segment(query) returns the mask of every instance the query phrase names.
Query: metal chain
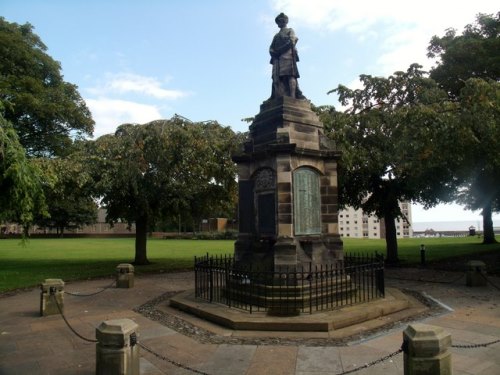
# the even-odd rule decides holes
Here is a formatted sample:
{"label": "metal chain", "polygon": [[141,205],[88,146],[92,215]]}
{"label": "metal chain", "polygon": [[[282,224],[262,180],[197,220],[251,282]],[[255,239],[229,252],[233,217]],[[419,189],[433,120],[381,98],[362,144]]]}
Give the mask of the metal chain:
{"label": "metal chain", "polygon": [[474,348],[487,347],[489,346],[500,342],[500,339],[486,343],[477,344],[459,345],[451,345],[451,347],[456,348]]}
{"label": "metal chain", "polygon": [[487,276],[480,272],[479,273],[489,284],[495,288],[495,289],[500,290],[500,287],[499,287],[492,282]]}
{"label": "metal chain", "polygon": [[77,336],[81,339],[88,342],[96,343],[99,341],[94,339],[89,339],[83,336],[76,331],[70,324],[66,318],[63,312],[61,307],[58,302],[56,297],[55,294],[51,293],[50,295],[54,300],[59,311],[64,321],[70,330]]}
{"label": "metal chain", "polygon": [[93,296],[103,292],[104,291],[112,287],[116,282],[116,280],[115,279],[112,283],[102,288],[103,289],[96,292],[88,294],[81,294],[77,292],[72,292],[64,291],[64,293],[72,296],[83,297]]}
{"label": "metal chain", "polygon": [[210,375],[210,374],[197,370],[170,359],[164,356],[157,353],[148,347],[143,344],[139,343],[136,344],[138,345],[145,350],[160,359],[168,362],[172,364],[177,367],[199,374],[204,375]]}
{"label": "metal chain", "polygon": [[356,372],[370,367],[383,362],[397,355],[402,352],[403,352],[403,348],[401,348],[396,351],[384,357],[383,357],[371,362],[359,367],[345,371],[341,373],[335,374],[338,375],[344,375]]}

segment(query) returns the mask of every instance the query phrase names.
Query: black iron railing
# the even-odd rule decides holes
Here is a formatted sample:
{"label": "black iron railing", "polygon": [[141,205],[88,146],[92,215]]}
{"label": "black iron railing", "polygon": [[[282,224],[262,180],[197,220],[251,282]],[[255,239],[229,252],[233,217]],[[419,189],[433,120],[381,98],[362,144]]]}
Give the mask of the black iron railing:
{"label": "black iron railing", "polygon": [[339,261],[335,264],[294,268],[285,268],[279,271],[265,271],[235,264],[233,257],[227,256],[207,256],[195,257],[195,292],[197,298],[249,311],[267,311],[271,313],[287,315],[310,312],[329,310],[365,302],[384,297],[384,262],[381,256],[346,256],[343,261]]}

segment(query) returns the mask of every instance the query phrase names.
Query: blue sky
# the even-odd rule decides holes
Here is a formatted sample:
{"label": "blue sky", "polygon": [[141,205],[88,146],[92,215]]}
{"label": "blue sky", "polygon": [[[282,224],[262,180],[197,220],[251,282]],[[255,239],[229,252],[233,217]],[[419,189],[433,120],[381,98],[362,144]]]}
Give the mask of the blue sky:
{"label": "blue sky", "polygon": [[[0,15],[10,22],[31,23],[47,47],[49,55],[60,62],[65,80],[77,85],[96,121],[95,136],[113,132],[116,127],[125,122],[142,123],[179,114],[194,121],[215,120],[238,131],[247,131],[248,124],[240,120],[258,113],[260,104],[269,97],[271,90],[271,74],[268,51],[272,37],[278,30],[273,20],[278,13],[285,12],[298,37],[300,84],[302,91],[316,105],[337,104],[336,97],[326,93],[340,84],[355,88],[360,74],[388,75],[398,70],[404,70],[415,61],[429,69],[434,63],[426,57],[426,48],[432,35],[443,35],[446,28],[453,27],[461,31],[466,24],[473,22],[477,13],[495,13],[500,9],[494,0],[479,0],[463,2],[449,0],[429,1],[382,0],[376,1],[346,0],[258,0],[248,1],[224,0],[0,0]],[[414,206],[413,221],[478,220],[479,214],[448,205],[426,213]]]}

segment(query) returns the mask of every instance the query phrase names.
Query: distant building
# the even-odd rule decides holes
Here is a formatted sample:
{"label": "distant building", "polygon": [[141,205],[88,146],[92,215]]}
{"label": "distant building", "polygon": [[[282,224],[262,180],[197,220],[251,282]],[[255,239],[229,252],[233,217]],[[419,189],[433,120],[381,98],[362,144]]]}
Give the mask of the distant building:
{"label": "distant building", "polygon": [[81,228],[67,231],[69,233],[91,235],[95,234],[96,235],[108,234],[113,235],[129,235],[135,233],[135,223],[132,223],[130,226],[126,223],[120,221],[112,225],[106,222],[107,210],[103,208],[99,208],[98,212],[96,224],[86,225]]}
{"label": "distant building", "polygon": [[[363,238],[368,238],[372,239],[379,238],[385,238],[385,226],[383,220],[365,213],[360,209],[355,209],[351,207],[347,207],[346,209],[339,211],[339,233],[342,237]],[[411,204],[408,202],[400,202],[400,207],[405,219],[396,219],[396,233],[398,238],[408,238],[413,236],[411,209]]]}

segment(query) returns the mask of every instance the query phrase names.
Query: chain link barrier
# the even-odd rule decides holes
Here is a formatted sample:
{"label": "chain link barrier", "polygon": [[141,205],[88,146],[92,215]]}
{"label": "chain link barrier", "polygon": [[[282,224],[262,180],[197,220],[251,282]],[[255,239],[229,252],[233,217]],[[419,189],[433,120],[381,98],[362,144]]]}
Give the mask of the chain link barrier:
{"label": "chain link barrier", "polygon": [[69,322],[65,316],[59,303],[56,298],[55,294],[51,293],[49,297],[53,298],[61,316],[68,327],[76,336],[85,341],[93,343],[97,343],[99,341],[94,339],[89,339],[85,337],[80,334],[71,326]]}
{"label": "chain link barrier", "polygon": [[341,373],[335,374],[338,375],[344,375],[353,373],[373,366],[383,362],[403,352],[403,348],[401,348],[396,351],[388,355],[361,366],[356,368],[345,371]]}
{"label": "chain link barrier", "polygon": [[480,274],[491,286],[500,291],[500,287],[499,287],[492,282],[485,274],[481,273]]}
{"label": "chain link barrier", "polygon": [[489,346],[500,342],[500,339],[489,342],[478,344],[474,344],[456,345],[451,345],[452,348],[478,348],[487,347]]}
{"label": "chain link barrier", "polygon": [[137,345],[138,345],[143,349],[156,357],[169,363],[175,366],[192,372],[195,373],[203,375],[211,375],[209,374],[192,368],[188,366],[182,364],[178,362],[172,360],[158,353],[157,353],[145,345],[138,342]]}
{"label": "chain link barrier", "polygon": [[[152,350],[152,349],[138,341],[137,345],[154,356],[175,366],[200,375],[210,375],[210,374],[190,367],[179,362],[173,360]],[[364,369],[374,366],[394,357],[403,352],[403,347],[402,347],[396,351],[378,359],[355,368],[338,373],[335,375],[344,375],[351,374]],[[84,337],[73,328],[65,316],[59,303],[54,293],[50,293],[50,297],[54,300],[60,314],[67,326],[76,336],[85,341],[97,344],[98,340]],[[490,346],[495,344],[500,343],[500,339],[489,342],[477,344],[451,345],[452,348],[467,349],[481,348]],[[459,277],[451,281],[444,281],[417,279],[413,279],[390,277],[386,277],[390,279],[424,282],[450,284],[454,283],[465,277],[465,273]],[[114,285],[116,281],[113,282],[98,292],[88,294],[72,293],[64,291],[64,293],[74,296],[82,297],[91,296],[101,293]],[[500,288],[491,282],[485,275],[481,273],[481,276],[485,278],[488,283],[498,290],[500,290]]]}
{"label": "chain link barrier", "polygon": [[84,297],[93,296],[101,293],[115,285],[116,281],[117,280],[112,280],[114,281],[110,284],[102,288],[103,289],[96,292],[87,294],[83,294],[78,292],[69,292],[65,290],[64,293],[73,296],[80,297]]}
{"label": "chain link barrier", "polygon": [[[207,373],[199,370],[197,370],[170,359],[169,358],[154,351],[145,345],[140,343],[136,343],[143,349],[156,357],[169,363],[175,366],[198,374],[205,375],[211,375]],[[353,373],[373,366],[383,362],[403,352],[403,348],[401,348],[396,351],[390,354],[378,359],[371,362],[358,367],[335,374],[336,375],[345,375]]]}

